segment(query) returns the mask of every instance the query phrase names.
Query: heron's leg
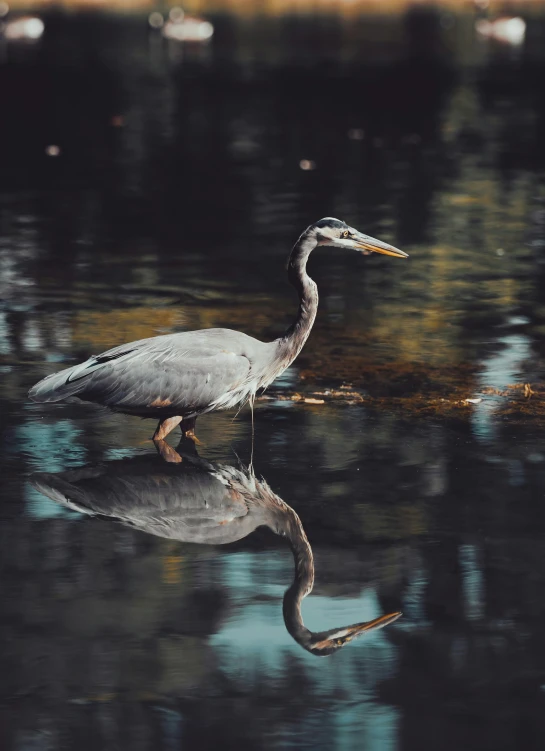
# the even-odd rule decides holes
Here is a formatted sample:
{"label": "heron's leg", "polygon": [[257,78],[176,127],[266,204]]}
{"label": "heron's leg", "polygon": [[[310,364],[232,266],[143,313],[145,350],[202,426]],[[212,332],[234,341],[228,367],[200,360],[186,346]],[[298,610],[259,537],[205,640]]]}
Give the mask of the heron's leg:
{"label": "heron's leg", "polygon": [[191,440],[197,445],[201,445],[201,443],[195,434],[195,428],[196,418],[183,419],[181,426],[182,436]]}
{"label": "heron's leg", "polygon": [[162,459],[169,463],[181,463],[183,460],[179,453],[166,442],[167,441],[154,439],[154,443],[157,450]]}
{"label": "heron's leg", "polygon": [[160,421],[155,432],[153,436],[153,440],[162,440],[184,419],[180,416],[175,416],[173,417],[167,418]]}

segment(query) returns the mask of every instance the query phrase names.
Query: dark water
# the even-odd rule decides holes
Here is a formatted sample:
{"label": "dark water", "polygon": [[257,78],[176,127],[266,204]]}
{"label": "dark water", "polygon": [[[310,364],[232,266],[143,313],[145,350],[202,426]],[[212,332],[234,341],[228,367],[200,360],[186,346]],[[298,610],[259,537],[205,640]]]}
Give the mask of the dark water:
{"label": "dark water", "polygon": [[[259,36],[225,17],[216,19],[217,37],[211,48],[179,51],[148,35],[140,20],[49,16],[41,45],[5,49],[0,71],[2,94],[0,198],[2,483],[0,713],[1,749],[380,749],[543,749],[545,697],[545,514],[545,451],[540,392],[545,344],[545,159],[543,66],[528,46],[514,53],[494,48],[468,66],[461,55],[429,43],[439,29],[434,13],[398,21],[406,40],[388,59],[338,55],[339,40],[317,47],[286,21],[286,44],[259,54]],[[337,216],[410,252],[410,262],[321,251],[309,263],[322,295],[318,322],[303,355],[256,411],[253,450],[249,412],[222,413],[199,420],[200,458],[164,463],[148,441],[153,425],[85,404],[34,405],[26,401],[27,388],[47,373],[120,342],[169,331],[228,325],[265,339],[277,336],[291,320],[295,302],[284,277],[284,257],[302,229],[323,215]],[[402,618],[319,658],[294,636],[284,592],[306,586],[313,567],[316,585],[301,607],[306,628],[316,634],[402,610]],[[338,388],[343,382],[384,383],[380,403],[310,405],[283,398],[302,388]],[[410,405],[438,383],[446,409],[424,417]],[[506,409],[501,392],[526,383],[536,392]],[[448,409],[461,382],[469,403],[452,414]],[[305,534],[304,573],[295,571],[291,545],[300,550]],[[266,482],[274,500],[255,501]],[[45,155],[49,145],[60,146],[59,157]],[[300,160],[314,161],[315,169],[301,170]],[[252,454],[257,480],[246,470]]]}

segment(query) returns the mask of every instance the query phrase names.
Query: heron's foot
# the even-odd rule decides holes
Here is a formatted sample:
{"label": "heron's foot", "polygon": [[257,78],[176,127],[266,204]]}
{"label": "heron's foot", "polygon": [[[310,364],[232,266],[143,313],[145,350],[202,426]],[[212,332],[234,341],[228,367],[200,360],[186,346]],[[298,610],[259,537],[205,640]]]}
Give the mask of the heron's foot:
{"label": "heron's foot", "polygon": [[160,439],[153,439],[154,444],[158,452],[162,459],[169,463],[181,463],[183,460],[179,453],[165,441]]}
{"label": "heron's foot", "polygon": [[195,433],[194,428],[190,428],[190,429],[182,431],[183,437],[185,439],[191,440],[194,444],[198,446],[202,446],[203,444],[201,440],[197,437]]}
{"label": "heron's foot", "polygon": [[191,440],[196,445],[202,445],[201,441],[197,438],[195,434],[195,430],[196,418],[187,418],[182,422],[181,427],[180,425],[183,438]]}

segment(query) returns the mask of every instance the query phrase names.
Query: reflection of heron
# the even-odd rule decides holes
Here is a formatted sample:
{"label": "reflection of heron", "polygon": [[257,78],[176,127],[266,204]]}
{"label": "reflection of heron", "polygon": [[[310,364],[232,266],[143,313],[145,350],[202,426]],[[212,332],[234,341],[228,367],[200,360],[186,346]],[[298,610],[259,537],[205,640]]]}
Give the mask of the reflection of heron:
{"label": "reflection of heron", "polygon": [[304,345],[315,319],[318,303],[317,286],[306,273],[307,259],[314,248],[320,245],[407,257],[405,253],[387,244],[363,234],[336,219],[325,218],[312,225],[302,234],[292,250],[288,263],[288,274],[299,295],[300,303],[297,318],[284,336],[272,342],[264,343],[237,331],[216,328],[154,337],[119,346],[73,367],[47,377],[34,386],[28,394],[36,402],[58,401],[72,396],[107,406],[117,411],[144,417],[157,417],[160,421],[153,438],[162,439],[181,422],[184,434],[193,433],[195,420],[198,415],[218,409],[230,408],[253,399],[257,390],[267,386],[292,363]]}
{"label": "reflection of heron", "polygon": [[295,511],[277,496],[263,479],[257,479],[253,473],[224,465],[213,465],[195,456],[185,456],[181,464],[168,464],[158,458],[147,460],[141,457],[56,474],[36,473],[30,478],[34,487],[53,500],[83,513],[116,520],[132,527],[160,537],[194,543],[225,544],[242,539],[261,526],[267,526],[274,532],[287,538],[292,549],[295,565],[294,581],[284,595],[283,616],[288,633],[303,647],[317,656],[331,654],[360,634],[381,628],[396,620],[402,613],[392,613],[370,621],[333,629],[319,633],[310,632],[304,625],[301,612],[301,601],[312,591],[314,580],[314,567],[312,551],[300,520]]}

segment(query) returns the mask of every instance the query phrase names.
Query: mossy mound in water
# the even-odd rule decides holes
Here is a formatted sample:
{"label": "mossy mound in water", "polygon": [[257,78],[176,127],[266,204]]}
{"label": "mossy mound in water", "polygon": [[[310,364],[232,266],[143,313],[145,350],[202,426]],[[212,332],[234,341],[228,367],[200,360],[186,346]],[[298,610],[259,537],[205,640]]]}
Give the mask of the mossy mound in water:
{"label": "mossy mound in water", "polygon": [[540,383],[524,382],[509,384],[503,390],[484,384],[475,365],[463,365],[439,367],[404,362],[362,366],[346,360],[338,362],[320,363],[317,369],[304,368],[300,373],[300,382],[296,390],[289,392],[272,387],[264,398],[296,401],[315,406],[335,402],[351,405],[364,404],[370,407],[386,407],[414,415],[448,417],[464,420],[470,417],[474,409],[485,402],[492,402],[497,416],[518,419],[545,420],[545,386]]}

